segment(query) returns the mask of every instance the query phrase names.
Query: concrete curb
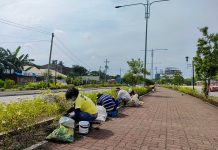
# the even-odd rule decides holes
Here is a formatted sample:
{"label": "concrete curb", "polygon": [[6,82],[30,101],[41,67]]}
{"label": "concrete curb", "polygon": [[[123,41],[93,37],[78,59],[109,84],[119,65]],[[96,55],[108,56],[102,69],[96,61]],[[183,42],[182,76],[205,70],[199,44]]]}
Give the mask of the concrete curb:
{"label": "concrete curb", "polygon": [[25,150],[33,150],[39,147],[40,146],[44,145],[45,144],[49,142],[47,141],[42,141],[36,144],[31,146],[31,147],[24,149]]}

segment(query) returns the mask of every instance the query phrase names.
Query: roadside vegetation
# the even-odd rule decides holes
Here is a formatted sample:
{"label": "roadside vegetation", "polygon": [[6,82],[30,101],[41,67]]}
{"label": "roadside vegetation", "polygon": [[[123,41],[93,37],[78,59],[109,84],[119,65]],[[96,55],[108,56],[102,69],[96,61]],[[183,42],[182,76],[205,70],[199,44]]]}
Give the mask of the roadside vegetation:
{"label": "roadside vegetation", "polygon": [[[22,149],[44,139],[47,134],[54,128],[57,121],[60,116],[68,109],[72,106],[72,102],[66,100],[64,93],[54,94],[48,90],[41,96],[37,97],[32,100],[26,99],[21,102],[14,102],[7,104],[0,104],[0,148],[11,149]],[[134,87],[133,90],[141,96],[145,94],[150,91],[150,88]],[[84,94],[92,99],[96,103],[97,92],[92,92],[88,93],[82,93]],[[44,124],[40,126],[35,124],[45,121],[52,118],[56,118],[53,124]],[[115,90],[106,90],[101,92],[102,93],[109,94],[114,97],[116,97],[116,93]],[[123,89],[128,90],[128,86]],[[53,126],[52,129],[49,128]]]}
{"label": "roadside vegetation", "polygon": [[209,96],[205,96],[204,93],[201,93],[196,90],[191,89],[193,88],[188,87],[184,87],[173,85],[160,85],[163,87],[171,89],[182,92],[183,93],[193,96],[202,100],[209,103],[214,105],[218,107],[218,97]]}
{"label": "roadside vegetation", "polygon": [[[71,87],[75,85],[72,84],[52,83],[49,84],[49,88],[47,88],[46,84],[47,83],[43,81],[39,82],[29,82],[23,85],[16,85],[14,81],[12,80],[1,80],[0,78],[0,91],[14,91],[31,90],[37,90],[54,89],[66,89]],[[127,84],[117,84],[103,83],[101,84],[86,84],[77,86],[75,87],[82,88],[94,88],[107,87],[124,86]]]}

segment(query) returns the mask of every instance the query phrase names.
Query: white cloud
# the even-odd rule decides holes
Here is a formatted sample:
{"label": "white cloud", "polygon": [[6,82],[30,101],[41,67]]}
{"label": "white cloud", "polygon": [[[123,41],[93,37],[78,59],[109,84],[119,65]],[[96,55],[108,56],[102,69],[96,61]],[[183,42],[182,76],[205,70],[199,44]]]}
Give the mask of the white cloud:
{"label": "white cloud", "polygon": [[[144,19],[144,8],[139,6],[125,8],[115,9],[114,6],[118,5],[141,2],[141,0],[131,1],[133,0],[122,0],[118,1],[112,0],[49,0],[8,0],[6,1],[0,0],[0,18],[4,18],[21,24],[39,28],[39,29],[55,33],[54,43],[60,46],[54,45],[52,59],[56,59],[64,61],[64,65],[71,66],[76,63],[83,65],[89,69],[97,69],[101,66],[104,66],[104,61],[106,58],[110,60],[109,64],[111,73],[117,73],[120,67],[128,70],[126,61],[132,58],[140,58],[144,61],[144,53],[138,50],[144,49],[145,20]],[[167,48],[170,50],[164,53],[160,52],[155,53],[155,61],[159,63],[161,59],[162,64],[156,65],[159,69],[169,66],[181,67],[185,73],[189,74],[187,70],[184,68],[185,64],[184,57],[187,55],[191,57],[195,55],[196,47],[196,41],[200,34],[197,28],[208,25],[211,32],[218,32],[218,15],[216,12],[217,1],[208,2],[204,0],[196,0],[192,1],[185,0],[181,1],[173,1],[156,4],[151,7],[151,15],[148,26],[148,49],[155,48]],[[24,44],[23,52],[30,54],[31,58],[35,58],[37,64],[44,64],[48,62],[51,35],[46,35],[39,33],[16,28],[0,23],[0,41],[27,41],[33,39],[47,39],[49,42],[44,42]],[[3,47],[14,49],[19,45],[18,44],[4,44]],[[57,40],[61,40],[67,48],[63,48]],[[151,61],[150,52],[147,56],[148,64]],[[16,37],[6,37],[1,34],[11,35]]]}

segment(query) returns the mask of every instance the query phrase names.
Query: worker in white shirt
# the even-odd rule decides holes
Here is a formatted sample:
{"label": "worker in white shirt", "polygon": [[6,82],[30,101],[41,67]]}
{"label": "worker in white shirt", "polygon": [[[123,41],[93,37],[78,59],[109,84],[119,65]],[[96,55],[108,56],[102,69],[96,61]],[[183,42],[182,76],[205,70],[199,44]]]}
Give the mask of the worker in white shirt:
{"label": "worker in white shirt", "polygon": [[127,103],[131,100],[131,96],[130,95],[127,91],[123,90],[118,87],[117,89],[116,87],[117,96],[117,100],[121,100],[122,101],[124,106],[126,106]]}

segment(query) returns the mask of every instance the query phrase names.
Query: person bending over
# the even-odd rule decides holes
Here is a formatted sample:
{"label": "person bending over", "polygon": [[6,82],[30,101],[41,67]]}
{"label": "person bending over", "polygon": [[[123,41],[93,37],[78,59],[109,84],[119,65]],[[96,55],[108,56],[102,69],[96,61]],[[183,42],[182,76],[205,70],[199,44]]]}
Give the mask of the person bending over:
{"label": "person bending over", "polygon": [[72,118],[76,121],[94,121],[97,117],[97,108],[96,106],[91,99],[79,93],[79,90],[73,87],[74,88],[70,88],[66,91],[65,96],[67,100],[70,99],[74,102],[74,106],[73,106],[66,112],[65,116],[69,116],[69,113],[74,112],[74,115],[70,118]]}
{"label": "person bending over", "polygon": [[127,104],[131,99],[131,98],[130,94],[126,91],[119,88],[116,88],[117,95],[117,99],[122,101],[124,106],[128,105]]}
{"label": "person bending over", "polygon": [[114,99],[114,98],[107,94],[103,94],[99,93],[98,95],[97,93],[97,104],[102,106],[106,109],[107,113],[111,112],[112,111],[116,110],[116,109],[118,106],[118,101]]}

